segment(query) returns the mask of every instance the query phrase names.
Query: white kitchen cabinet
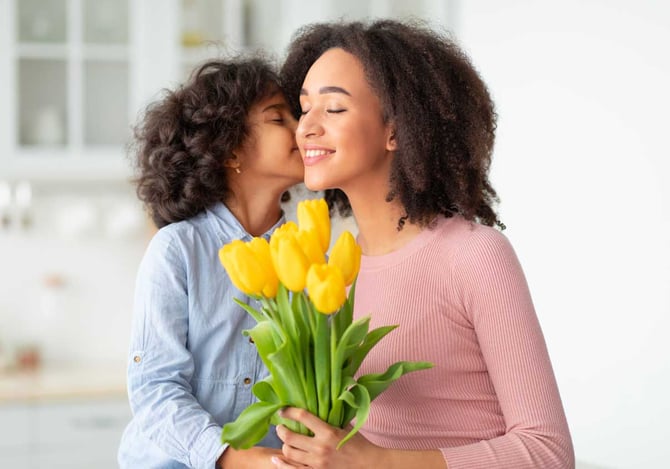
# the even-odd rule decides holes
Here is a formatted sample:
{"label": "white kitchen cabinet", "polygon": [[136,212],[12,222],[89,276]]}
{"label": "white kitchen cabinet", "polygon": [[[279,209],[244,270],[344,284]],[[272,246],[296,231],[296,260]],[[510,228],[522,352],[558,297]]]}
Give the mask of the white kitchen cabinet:
{"label": "white kitchen cabinet", "polygon": [[131,74],[136,57],[131,53],[136,44],[129,30],[132,1],[98,0],[2,0],[0,44],[3,50],[0,74],[3,85],[0,98],[4,104],[0,113],[1,142],[0,175],[6,179],[46,179],[76,176],[94,176],[117,177],[125,174],[127,165],[122,158],[123,146],[130,136],[128,122],[133,104],[131,93]]}
{"label": "white kitchen cabinet", "polygon": [[239,42],[242,5],[240,0],[0,0],[0,115],[0,180],[31,180],[124,179],[131,175],[131,166],[125,155],[132,134],[131,127],[144,107],[166,86],[172,86],[184,77],[184,69],[211,52],[202,43],[213,43],[232,36],[231,45]]}
{"label": "white kitchen cabinet", "polygon": [[440,0],[419,0],[412,2],[392,0],[20,0],[0,0],[0,156],[0,181],[37,180],[124,180],[132,174],[131,165],[126,155],[132,125],[149,102],[158,97],[163,88],[175,86],[187,77],[196,64],[207,58],[234,54],[244,49],[262,48],[277,60],[281,59],[292,34],[303,24],[340,18],[393,17],[418,16],[444,25],[450,3]]}
{"label": "white kitchen cabinet", "polygon": [[0,467],[29,469],[44,467],[70,469],[117,468],[116,455],[122,433],[131,416],[126,398],[87,398],[76,400],[58,400],[29,402],[16,405],[0,405]]}

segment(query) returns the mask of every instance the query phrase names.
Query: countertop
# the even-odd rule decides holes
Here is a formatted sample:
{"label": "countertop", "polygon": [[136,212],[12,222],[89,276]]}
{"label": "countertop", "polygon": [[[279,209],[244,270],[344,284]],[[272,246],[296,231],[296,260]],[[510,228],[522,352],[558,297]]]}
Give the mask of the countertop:
{"label": "countertop", "polygon": [[126,397],[126,371],[124,366],[111,366],[107,365],[102,367],[83,366],[45,367],[34,370],[14,371],[0,371],[0,405],[36,401],[77,398],[116,397]]}

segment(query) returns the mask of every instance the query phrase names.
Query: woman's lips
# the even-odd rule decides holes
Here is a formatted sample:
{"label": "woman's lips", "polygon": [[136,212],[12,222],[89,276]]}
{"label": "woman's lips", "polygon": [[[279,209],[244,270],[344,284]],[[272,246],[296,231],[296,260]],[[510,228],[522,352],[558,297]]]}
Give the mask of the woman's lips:
{"label": "woman's lips", "polygon": [[312,147],[310,148],[308,147],[304,149],[304,155],[303,159],[305,166],[311,166],[327,158],[334,153],[334,150],[323,148],[316,148]]}

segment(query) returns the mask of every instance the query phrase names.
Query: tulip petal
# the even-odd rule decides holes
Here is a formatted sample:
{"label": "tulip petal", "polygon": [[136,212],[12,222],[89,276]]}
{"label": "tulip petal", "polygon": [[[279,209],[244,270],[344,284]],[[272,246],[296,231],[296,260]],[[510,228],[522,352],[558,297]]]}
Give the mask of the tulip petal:
{"label": "tulip petal", "polygon": [[346,288],[339,268],[325,264],[318,265],[314,263],[310,268],[307,275],[307,290],[310,298],[319,312],[326,314],[331,314],[337,311],[344,303],[346,299]]}
{"label": "tulip petal", "polygon": [[318,234],[321,248],[324,253],[328,250],[330,243],[331,226],[328,205],[324,199],[313,199],[311,200],[304,200],[299,203],[297,207],[297,211],[298,223],[301,230],[306,230],[314,229]]}
{"label": "tulip petal", "polygon": [[338,238],[332,250],[328,260],[328,265],[334,265],[340,268],[346,285],[348,286],[352,284],[358,274],[360,268],[361,254],[361,248],[356,242],[352,234],[348,231],[344,231]]}

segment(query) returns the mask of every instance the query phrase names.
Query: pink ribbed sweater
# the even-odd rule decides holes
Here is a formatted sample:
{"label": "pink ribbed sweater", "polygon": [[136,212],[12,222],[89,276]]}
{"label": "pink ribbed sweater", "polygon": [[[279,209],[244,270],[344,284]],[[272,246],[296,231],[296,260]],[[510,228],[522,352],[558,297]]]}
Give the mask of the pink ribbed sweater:
{"label": "pink ribbed sweater", "polygon": [[362,430],[364,436],[379,446],[404,449],[440,449],[450,469],[469,468],[574,468],[574,456],[570,435],[544,340],[521,267],[508,239],[496,230],[455,217],[439,219],[431,229],[426,229],[399,250],[383,256],[363,256],[356,289],[355,317],[372,315],[371,328],[391,324],[401,325],[374,347],[361,367],[360,374],[381,372],[393,362],[403,360],[426,360],[434,363],[434,368],[405,375],[373,401],[369,418]]}

